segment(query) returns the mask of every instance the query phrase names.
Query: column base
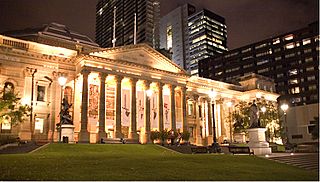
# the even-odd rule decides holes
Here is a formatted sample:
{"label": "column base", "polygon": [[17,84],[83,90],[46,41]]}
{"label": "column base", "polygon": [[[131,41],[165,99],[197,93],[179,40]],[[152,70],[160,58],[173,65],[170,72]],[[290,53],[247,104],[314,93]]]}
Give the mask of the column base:
{"label": "column base", "polygon": [[123,138],[123,134],[119,131],[115,131],[115,138]]}
{"label": "column base", "polygon": [[142,133],[141,144],[144,144],[151,143],[151,140],[149,138],[149,133],[144,133],[143,135]]}
{"label": "column base", "polygon": [[130,132],[128,138],[131,139],[139,139],[139,135],[135,132]]}
{"label": "column base", "polygon": [[79,136],[78,142],[81,143],[89,143],[90,141],[90,136],[88,131],[80,131]]}
{"label": "column base", "polygon": [[202,139],[200,135],[198,136],[196,136],[196,145],[204,145],[202,143]]}

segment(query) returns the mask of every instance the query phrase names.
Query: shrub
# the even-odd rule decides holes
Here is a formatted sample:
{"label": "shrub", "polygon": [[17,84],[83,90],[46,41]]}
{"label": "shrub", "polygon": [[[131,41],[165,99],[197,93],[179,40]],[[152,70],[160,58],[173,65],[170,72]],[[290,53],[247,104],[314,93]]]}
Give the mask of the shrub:
{"label": "shrub", "polygon": [[187,141],[185,142],[189,141],[190,136],[190,132],[186,131],[183,131],[183,133],[181,135],[182,140]]}
{"label": "shrub", "polygon": [[160,138],[162,142],[162,145],[164,145],[164,140],[165,142],[168,138],[168,131],[164,130],[160,132],[159,135]]}
{"label": "shrub", "polygon": [[154,140],[156,140],[160,139],[160,132],[158,131],[151,131],[150,136],[151,141],[154,142]]}

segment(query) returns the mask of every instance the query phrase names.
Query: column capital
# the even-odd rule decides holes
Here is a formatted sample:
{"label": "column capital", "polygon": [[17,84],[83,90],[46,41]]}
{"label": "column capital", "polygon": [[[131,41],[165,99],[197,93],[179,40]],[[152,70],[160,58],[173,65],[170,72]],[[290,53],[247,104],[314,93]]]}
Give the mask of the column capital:
{"label": "column capital", "polygon": [[195,94],[193,95],[192,96],[194,101],[198,101],[199,97],[199,95]]}
{"label": "column capital", "polygon": [[114,77],[116,82],[119,83],[120,82],[121,84],[121,82],[124,77],[120,75],[115,75],[115,77]]}
{"label": "column capital", "polygon": [[106,73],[100,72],[99,75],[99,79],[100,77],[101,81],[107,79],[105,78],[109,75]]}
{"label": "column capital", "polygon": [[215,100],[217,104],[223,104],[224,103],[224,99],[222,98]]}
{"label": "column capital", "polygon": [[82,69],[80,72],[82,75],[87,76],[92,72],[87,69]]}
{"label": "column capital", "polygon": [[180,87],[182,92],[184,92],[185,93],[187,89],[186,87]]}
{"label": "column capital", "polygon": [[130,78],[129,83],[130,81],[131,86],[133,84],[136,84],[137,83],[139,79],[137,78]]}
{"label": "column capital", "polygon": [[169,87],[169,88],[174,90],[177,86],[175,85],[170,84]]}
{"label": "column capital", "polygon": [[164,88],[163,87],[165,84],[161,82],[157,82],[157,86],[160,88]]}
{"label": "column capital", "polygon": [[145,89],[149,89],[150,87],[150,85],[152,82],[148,80],[144,80],[144,85]]}

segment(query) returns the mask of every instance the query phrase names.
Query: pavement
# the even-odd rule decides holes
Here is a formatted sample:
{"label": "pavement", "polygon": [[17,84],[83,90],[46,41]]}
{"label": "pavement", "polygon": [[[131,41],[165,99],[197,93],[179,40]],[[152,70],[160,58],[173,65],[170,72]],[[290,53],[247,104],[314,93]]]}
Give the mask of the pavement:
{"label": "pavement", "polygon": [[12,145],[7,145],[6,147],[2,147],[1,151],[0,149],[0,154],[14,154],[29,153],[34,151],[38,149],[48,143],[41,143],[29,142],[27,143]]}

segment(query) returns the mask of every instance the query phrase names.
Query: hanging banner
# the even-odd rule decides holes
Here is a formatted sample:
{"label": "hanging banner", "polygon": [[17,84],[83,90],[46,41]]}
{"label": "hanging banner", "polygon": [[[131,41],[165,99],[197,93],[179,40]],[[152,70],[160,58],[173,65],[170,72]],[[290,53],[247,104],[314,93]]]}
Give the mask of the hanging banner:
{"label": "hanging banner", "polygon": [[107,128],[109,128],[113,129],[114,124],[115,120],[115,88],[113,87],[108,87],[107,85],[106,90],[106,124]]}
{"label": "hanging banner", "polygon": [[150,111],[151,109],[150,115],[151,129],[155,130],[159,130],[159,124],[158,117],[159,119],[158,112],[158,93],[156,92],[155,91],[152,95],[150,102]]}
{"label": "hanging banner", "polygon": [[130,90],[126,89],[122,89],[122,96],[121,103],[122,101],[121,110],[121,125],[124,126],[129,126],[130,124],[131,111],[130,102]]}
{"label": "hanging banner", "polygon": [[179,90],[177,93],[176,91],[175,98],[175,103],[176,109],[175,107],[176,113],[175,113],[176,115],[176,128],[177,130],[182,128],[182,108],[181,97],[181,93]]}
{"label": "hanging banner", "polygon": [[171,128],[171,113],[170,106],[171,108],[170,101],[170,96],[168,95],[163,95],[163,100],[164,106],[163,106],[164,122],[164,129],[170,130]]}
{"label": "hanging banner", "polygon": [[137,130],[140,130],[142,126],[143,128],[144,126],[144,91],[137,91]]}

